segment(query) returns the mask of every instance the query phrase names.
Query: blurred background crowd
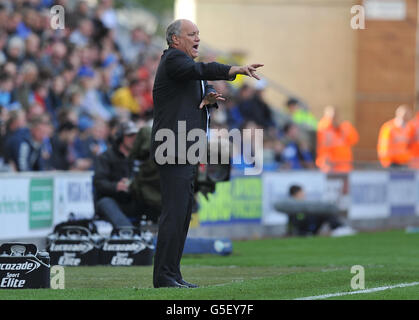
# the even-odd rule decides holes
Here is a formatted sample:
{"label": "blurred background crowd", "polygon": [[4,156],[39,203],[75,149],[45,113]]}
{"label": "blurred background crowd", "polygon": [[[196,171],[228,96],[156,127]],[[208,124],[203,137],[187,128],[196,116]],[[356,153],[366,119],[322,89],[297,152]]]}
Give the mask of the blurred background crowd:
{"label": "blurred background crowd", "polygon": [[[93,7],[87,1],[47,0],[0,1],[0,171],[85,170],[93,170],[95,158],[109,147],[120,122],[131,120],[138,126],[151,125],[153,114],[152,90],[154,77],[162,51],[166,47],[162,37],[146,30],[140,22],[128,29],[121,29],[113,0],[101,0]],[[226,98],[212,114],[211,128],[264,129],[263,153],[264,157],[264,170],[290,170],[319,168],[324,171],[347,172],[353,168],[351,147],[358,142],[359,136],[357,130],[349,122],[339,118],[339,112],[334,106],[326,106],[323,119],[317,119],[298,98],[289,97],[278,106],[270,106],[264,97],[264,91],[270,80],[264,79],[256,83],[246,82],[241,78],[232,83],[219,81],[212,84]],[[390,134],[384,134],[378,145],[378,154],[388,158],[380,163],[385,167],[392,165],[408,166],[411,157],[392,159],[388,152],[395,153]],[[65,29],[52,30],[50,8],[57,4],[65,7]],[[409,152],[416,132],[412,124],[411,129],[397,134],[405,140],[402,152]],[[410,116],[405,107],[396,117],[403,118],[395,127],[405,128]],[[203,51],[200,61],[223,60],[211,51]],[[234,58],[225,63],[235,64]]]}

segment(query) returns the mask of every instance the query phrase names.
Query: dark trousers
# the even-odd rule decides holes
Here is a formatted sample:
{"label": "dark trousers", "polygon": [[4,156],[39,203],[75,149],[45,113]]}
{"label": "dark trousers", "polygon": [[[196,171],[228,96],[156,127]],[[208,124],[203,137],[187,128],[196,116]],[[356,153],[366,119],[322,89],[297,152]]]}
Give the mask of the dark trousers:
{"label": "dark trousers", "polygon": [[158,235],[156,249],[154,259],[154,267],[153,282],[155,286],[169,280],[178,280],[183,279],[180,270],[180,263],[188,230],[191,217],[194,193],[194,182],[197,166],[188,164],[182,165],[170,165],[159,165],[160,178],[162,198],[162,210],[158,226]]}

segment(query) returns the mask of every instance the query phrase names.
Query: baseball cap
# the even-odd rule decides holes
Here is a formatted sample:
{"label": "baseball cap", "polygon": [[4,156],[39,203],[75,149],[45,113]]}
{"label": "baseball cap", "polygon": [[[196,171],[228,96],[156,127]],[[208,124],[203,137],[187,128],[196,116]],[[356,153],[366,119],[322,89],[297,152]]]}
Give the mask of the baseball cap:
{"label": "baseball cap", "polygon": [[128,135],[137,134],[139,130],[139,129],[132,121],[128,121],[121,124],[122,132],[124,135]]}

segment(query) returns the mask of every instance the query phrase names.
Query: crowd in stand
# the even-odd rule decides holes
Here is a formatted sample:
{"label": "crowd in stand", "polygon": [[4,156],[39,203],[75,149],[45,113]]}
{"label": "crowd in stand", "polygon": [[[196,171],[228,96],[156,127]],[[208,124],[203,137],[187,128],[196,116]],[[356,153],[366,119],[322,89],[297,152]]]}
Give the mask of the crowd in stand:
{"label": "crowd in stand", "polygon": [[[131,119],[139,126],[150,125],[153,114],[152,90],[154,77],[163,48],[155,44],[156,35],[148,34],[140,24],[127,32],[121,31],[116,11],[112,0],[99,0],[97,6],[91,8],[86,1],[50,0],[2,0],[0,4],[0,171],[83,170],[92,170],[97,156],[108,148],[119,123]],[[212,114],[211,123],[212,128],[264,129],[263,153],[264,157],[264,170],[319,168],[324,171],[346,172],[352,169],[352,148],[359,140],[357,130],[347,121],[340,121],[336,108],[327,107],[323,118],[319,121],[292,96],[286,101],[282,112],[268,105],[263,97],[267,82],[263,79],[254,86],[244,83],[213,82],[214,88],[226,98]],[[385,140],[392,139],[391,128],[405,127],[406,121],[396,121],[394,126],[389,125],[380,136],[378,151],[383,166],[399,164],[406,166],[411,159],[393,160],[387,150],[399,150]],[[53,30],[50,26],[50,7],[57,3],[65,8],[65,29]],[[410,124],[404,148],[410,149],[413,144],[418,149],[418,119],[415,126]],[[403,135],[399,131],[396,141]]]}
{"label": "crowd in stand", "polygon": [[[88,170],[93,168],[95,157],[106,149],[119,122],[132,119],[140,126],[151,119],[153,104],[151,93],[155,71],[158,64],[161,50],[154,45],[152,36],[139,26],[124,33],[119,29],[118,21],[112,0],[101,0],[96,7],[90,7],[86,1],[48,0],[15,1],[0,1],[0,4],[0,154],[3,170],[31,171],[46,170]],[[50,7],[58,4],[65,8],[65,29],[53,30],[50,25]]]}

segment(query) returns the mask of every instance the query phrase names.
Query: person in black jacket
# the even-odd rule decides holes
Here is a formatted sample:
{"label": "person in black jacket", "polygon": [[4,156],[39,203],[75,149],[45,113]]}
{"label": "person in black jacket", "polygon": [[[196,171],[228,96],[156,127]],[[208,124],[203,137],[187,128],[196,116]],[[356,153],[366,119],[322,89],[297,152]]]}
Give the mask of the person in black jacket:
{"label": "person in black jacket", "polygon": [[[151,157],[157,162],[160,176],[162,203],[162,212],[159,220],[157,244],[154,261],[153,282],[154,287],[198,287],[183,280],[180,270],[180,262],[188,230],[193,202],[194,180],[198,164],[188,160],[187,150],[192,145],[203,141],[180,141],[186,146],[186,150],[178,144],[178,138],[187,135],[192,129],[200,129],[208,133],[209,121],[209,107],[216,106],[217,100],[225,100],[207,82],[207,80],[234,80],[237,74],[242,74],[259,79],[255,70],[263,65],[255,64],[241,67],[224,65],[215,62],[207,63],[196,63],[200,41],[198,27],[189,20],[176,20],[169,25],[166,32],[166,38],[169,48],[163,52],[157,71],[153,89],[154,113],[151,146]],[[162,141],[159,137],[162,133],[169,131],[174,134],[175,140],[171,141]],[[162,150],[163,146],[169,145],[170,149]],[[180,122],[184,124],[183,129]]]}
{"label": "person in black jacket", "polygon": [[138,129],[136,125],[130,121],[121,124],[119,129],[113,146],[98,156],[95,166],[93,181],[95,206],[98,215],[106,219],[116,228],[133,226],[133,220],[138,220],[143,215],[148,213],[148,208],[135,196],[130,187],[133,176],[133,161],[129,156],[132,150]]}

